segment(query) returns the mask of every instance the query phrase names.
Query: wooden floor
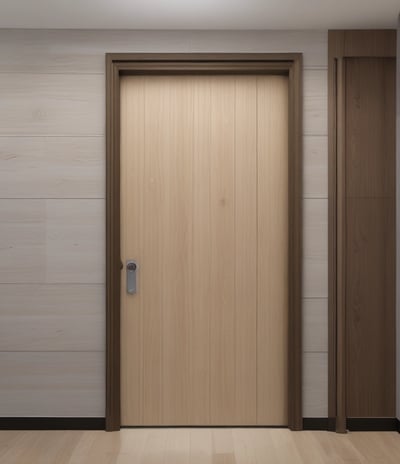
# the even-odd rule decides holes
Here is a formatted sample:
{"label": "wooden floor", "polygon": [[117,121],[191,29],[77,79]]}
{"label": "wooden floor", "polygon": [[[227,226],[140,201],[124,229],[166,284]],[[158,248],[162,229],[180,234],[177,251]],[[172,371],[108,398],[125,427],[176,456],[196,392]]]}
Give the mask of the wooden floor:
{"label": "wooden floor", "polygon": [[327,432],[291,432],[285,429],[125,429],[120,432],[109,433],[98,431],[0,431],[0,464],[11,464],[140,464],[181,464],[185,463],[196,464],[270,464],[308,464],[339,463],[354,464],[362,463],[379,464],[398,464],[400,460],[400,435],[395,432],[354,432],[344,435]]}

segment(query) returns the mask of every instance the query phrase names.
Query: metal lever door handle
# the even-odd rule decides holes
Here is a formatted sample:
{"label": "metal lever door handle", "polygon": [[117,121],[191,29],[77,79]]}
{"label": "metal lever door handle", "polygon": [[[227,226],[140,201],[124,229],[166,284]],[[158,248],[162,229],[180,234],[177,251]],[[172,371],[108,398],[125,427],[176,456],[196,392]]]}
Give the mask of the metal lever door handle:
{"label": "metal lever door handle", "polygon": [[135,294],[137,291],[137,272],[138,266],[136,262],[132,260],[128,260],[126,263],[126,283],[127,293],[130,294]]}

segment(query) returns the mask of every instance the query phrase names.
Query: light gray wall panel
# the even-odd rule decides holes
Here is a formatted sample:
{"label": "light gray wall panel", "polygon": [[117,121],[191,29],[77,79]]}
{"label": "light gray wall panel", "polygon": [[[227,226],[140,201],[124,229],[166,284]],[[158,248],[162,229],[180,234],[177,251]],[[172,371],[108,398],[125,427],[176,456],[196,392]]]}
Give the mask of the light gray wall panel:
{"label": "light gray wall panel", "polygon": [[105,283],[105,202],[101,200],[46,200],[46,282]]}
{"label": "light gray wall panel", "polygon": [[104,198],[105,172],[105,161],[104,152],[105,142],[104,137],[31,137],[0,137],[0,198]]}
{"label": "light gray wall panel", "polygon": [[0,72],[80,73],[104,73],[104,52],[300,52],[304,53],[304,64],[306,68],[315,67],[327,68],[327,33],[323,31],[156,31],[126,31],[72,30],[0,30]]}
{"label": "light gray wall panel", "polygon": [[[104,355],[96,351],[104,340],[105,312],[103,296],[85,294],[86,284],[98,284],[92,288],[101,288],[104,283],[105,175],[104,171],[105,85],[105,52],[302,52],[304,61],[304,197],[304,298],[305,316],[304,349],[310,351],[321,349],[325,342],[315,335],[312,324],[323,330],[324,318],[311,300],[327,296],[327,159],[327,31],[83,31],[75,30],[0,30],[0,285],[5,295],[0,300],[0,350],[2,377],[7,384],[0,402],[0,415],[104,415]],[[326,353],[306,353],[305,358],[304,387],[304,416],[325,415],[327,372],[321,361]],[[49,380],[49,385],[43,392],[39,373]],[[75,288],[77,300],[64,293],[70,288]],[[18,294],[12,294],[12,282]],[[80,303],[88,305],[80,310]]]}
{"label": "light gray wall panel", "polygon": [[45,283],[105,283],[105,228],[104,224],[105,208],[104,200],[58,200],[54,199],[40,200],[4,200],[0,201],[0,234],[2,246],[0,248],[0,283],[21,283],[26,282]]}
{"label": "light gray wall panel", "polygon": [[105,84],[103,75],[35,74],[0,74],[0,93],[1,97],[0,114],[0,135],[105,135],[105,101],[104,92]]}
{"label": "light gray wall panel", "polygon": [[309,298],[303,300],[303,352],[328,352],[328,302],[327,298]]}
{"label": "light gray wall panel", "polygon": [[105,351],[105,321],[104,317],[105,295],[104,285],[69,284],[25,284],[0,284],[1,305],[0,316],[0,351]]}
{"label": "light gray wall panel", "polygon": [[328,198],[328,144],[326,136],[304,136],[304,149],[303,194],[305,198]]}
{"label": "light gray wall panel", "polygon": [[328,357],[327,353],[305,353],[303,357],[303,412],[304,417],[327,417],[328,413],[328,385],[327,381],[328,377]]}
{"label": "light gray wall panel", "polygon": [[327,212],[328,204],[328,199],[308,199],[303,200],[303,297],[327,297],[328,285],[327,271],[328,247],[328,223],[328,216]]}
{"label": "light gray wall panel", "polygon": [[327,135],[328,119],[327,104],[327,69],[317,70],[304,70],[304,134],[309,135]]}
{"label": "light gray wall panel", "polygon": [[0,406],[1,416],[23,416],[104,417],[104,390],[105,386],[104,359],[104,353],[100,352],[1,352],[0,357]]}
{"label": "light gray wall panel", "polygon": [[45,249],[46,237],[45,224],[46,206],[44,201],[38,200],[0,200],[0,279],[0,283],[5,282],[44,282],[46,273],[46,262]]}

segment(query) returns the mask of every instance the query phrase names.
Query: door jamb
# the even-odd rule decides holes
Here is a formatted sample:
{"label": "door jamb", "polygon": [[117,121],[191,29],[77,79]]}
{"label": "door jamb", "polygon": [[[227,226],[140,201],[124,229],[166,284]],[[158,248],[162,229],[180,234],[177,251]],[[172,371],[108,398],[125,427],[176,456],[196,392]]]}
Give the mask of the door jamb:
{"label": "door jamb", "polygon": [[302,53],[277,54],[257,53],[195,53],[191,54],[181,53],[112,53],[106,55],[106,431],[119,431],[121,422],[120,387],[120,312],[121,272],[122,268],[120,250],[120,77],[125,74],[157,75],[174,74],[281,74],[289,76],[289,255],[289,274],[288,278],[289,298],[289,314],[288,341],[289,345],[288,366],[288,425],[291,430],[302,430],[302,316],[301,312],[302,266]]}

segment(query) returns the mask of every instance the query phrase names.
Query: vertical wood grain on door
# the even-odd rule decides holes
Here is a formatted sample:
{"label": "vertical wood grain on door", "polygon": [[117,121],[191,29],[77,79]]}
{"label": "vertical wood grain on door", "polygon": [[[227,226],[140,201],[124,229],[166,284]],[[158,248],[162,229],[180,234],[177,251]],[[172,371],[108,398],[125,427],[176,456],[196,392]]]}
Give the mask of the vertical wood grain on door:
{"label": "vertical wood grain on door", "polygon": [[395,411],[395,58],[349,58],[345,60],[346,97],[345,182],[346,234],[346,417],[395,417]]}
{"label": "vertical wood grain on door", "polygon": [[285,425],[287,421],[287,357],[288,165],[288,81],[282,76],[131,76],[121,79],[121,230],[122,260],[135,259],[139,264],[137,294],[127,296],[123,272],[121,325],[122,401],[122,425]]}

